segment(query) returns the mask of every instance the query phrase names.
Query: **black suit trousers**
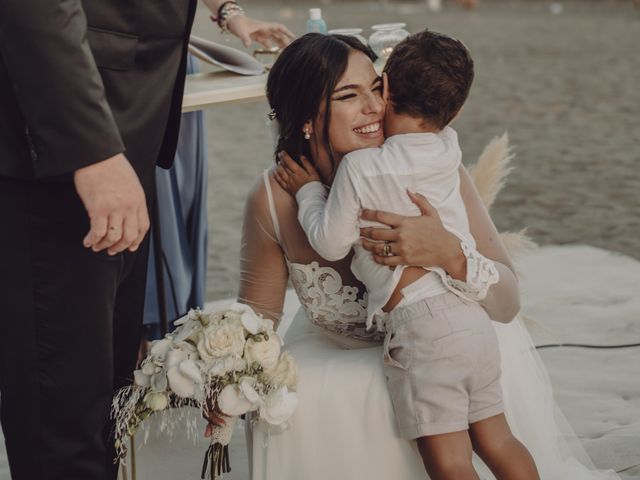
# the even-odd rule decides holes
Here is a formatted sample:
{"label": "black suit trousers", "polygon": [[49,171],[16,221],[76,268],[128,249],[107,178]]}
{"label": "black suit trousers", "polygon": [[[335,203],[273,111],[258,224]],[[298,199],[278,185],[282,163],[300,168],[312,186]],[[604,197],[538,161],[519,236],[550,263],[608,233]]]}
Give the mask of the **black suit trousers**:
{"label": "black suit trousers", "polygon": [[129,383],[135,364],[142,325],[146,271],[146,240],[136,254],[125,252],[114,256],[93,252],[82,245],[82,240],[90,228],[87,214],[72,184],[23,180],[0,177],[0,301],[0,416],[13,480],[105,480],[113,477],[113,452],[103,432],[109,431],[108,414],[114,388]]}

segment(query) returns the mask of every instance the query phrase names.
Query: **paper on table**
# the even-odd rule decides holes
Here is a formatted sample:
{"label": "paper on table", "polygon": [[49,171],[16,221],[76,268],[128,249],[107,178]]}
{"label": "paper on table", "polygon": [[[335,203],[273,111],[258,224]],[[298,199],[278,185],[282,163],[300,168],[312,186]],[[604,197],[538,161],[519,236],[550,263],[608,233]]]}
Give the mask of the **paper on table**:
{"label": "paper on table", "polygon": [[264,73],[265,69],[264,65],[246,53],[228,46],[223,45],[195,36],[191,36],[189,46],[190,53],[201,60],[229,71],[243,75],[259,75]]}

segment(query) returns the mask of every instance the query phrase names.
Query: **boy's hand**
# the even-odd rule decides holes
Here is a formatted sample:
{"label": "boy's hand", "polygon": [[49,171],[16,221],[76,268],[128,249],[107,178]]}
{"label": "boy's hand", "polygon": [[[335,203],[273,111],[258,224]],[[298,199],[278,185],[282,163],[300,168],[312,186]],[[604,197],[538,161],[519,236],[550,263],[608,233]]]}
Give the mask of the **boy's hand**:
{"label": "boy's hand", "polygon": [[296,194],[305,184],[316,181],[320,181],[320,177],[311,163],[302,155],[301,160],[302,166],[298,165],[286,152],[283,151],[278,154],[279,159],[275,174],[275,178],[279,185],[291,195],[295,197]]}

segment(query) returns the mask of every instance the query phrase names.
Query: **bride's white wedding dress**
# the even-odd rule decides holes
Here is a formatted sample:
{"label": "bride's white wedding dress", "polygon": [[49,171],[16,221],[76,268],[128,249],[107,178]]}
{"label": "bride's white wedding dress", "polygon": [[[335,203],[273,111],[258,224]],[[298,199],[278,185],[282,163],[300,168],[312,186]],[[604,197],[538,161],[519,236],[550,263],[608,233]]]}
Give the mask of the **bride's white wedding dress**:
{"label": "bride's white wedding dress", "polygon": [[[267,232],[265,215],[272,224],[275,238],[285,254],[285,268],[302,305],[285,335],[285,347],[296,359],[299,369],[299,405],[288,430],[278,431],[256,422],[249,430],[249,455],[253,480],[413,480],[428,478],[414,442],[402,439],[398,434],[383,369],[379,334],[365,331],[366,299],[358,297],[359,288],[343,284],[343,275],[329,264],[321,265],[316,261],[291,261],[286,242],[302,242],[289,224],[281,226],[269,180],[265,172],[264,183],[266,213],[256,222],[260,231]],[[596,470],[554,401],[550,382],[545,368],[521,319],[516,317],[510,324],[494,323],[499,341],[502,360],[502,384],[507,419],[515,436],[521,440],[533,455],[543,480],[578,480],[617,479],[615,472]],[[475,457],[474,462],[483,480],[494,478],[480,460]],[[282,228],[287,229],[287,239],[281,235]],[[258,258],[246,259],[253,266]],[[255,234],[257,230],[244,233]]]}

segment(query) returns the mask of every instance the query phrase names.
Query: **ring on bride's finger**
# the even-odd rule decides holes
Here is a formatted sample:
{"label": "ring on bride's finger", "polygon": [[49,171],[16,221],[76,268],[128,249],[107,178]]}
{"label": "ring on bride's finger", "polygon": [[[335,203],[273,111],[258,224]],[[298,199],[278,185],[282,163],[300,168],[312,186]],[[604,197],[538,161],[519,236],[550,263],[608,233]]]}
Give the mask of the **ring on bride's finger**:
{"label": "ring on bride's finger", "polygon": [[382,251],[382,255],[388,257],[390,257],[394,255],[391,250],[391,246],[390,243],[385,243],[383,246]]}

